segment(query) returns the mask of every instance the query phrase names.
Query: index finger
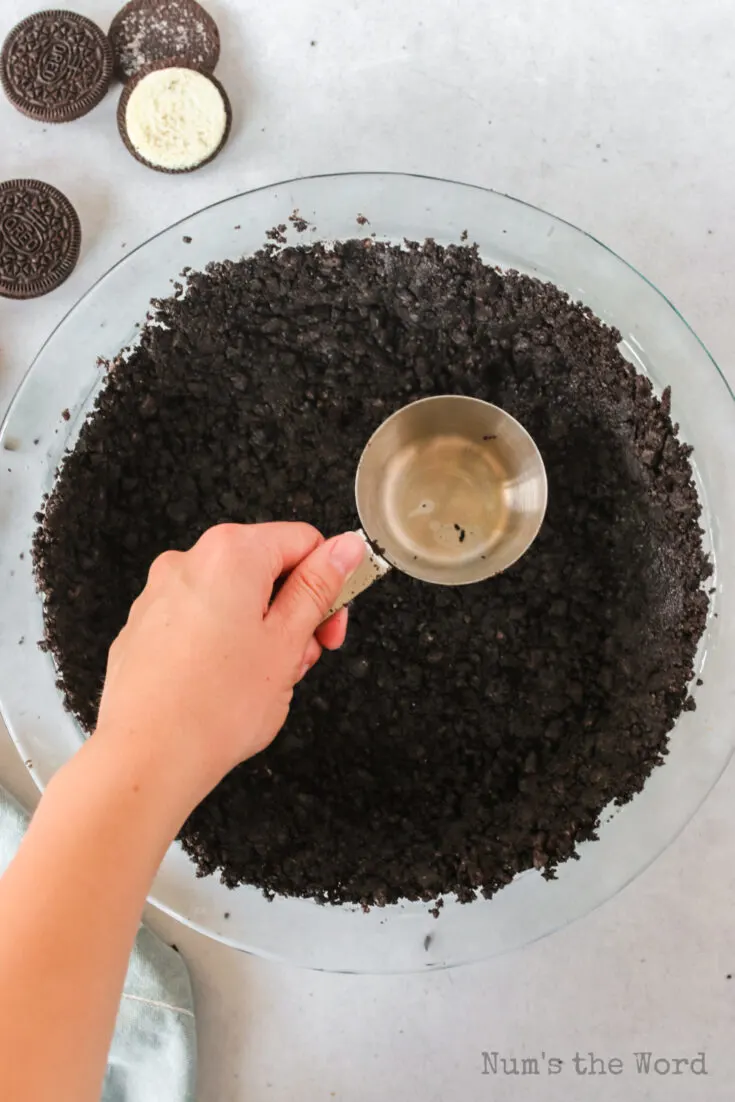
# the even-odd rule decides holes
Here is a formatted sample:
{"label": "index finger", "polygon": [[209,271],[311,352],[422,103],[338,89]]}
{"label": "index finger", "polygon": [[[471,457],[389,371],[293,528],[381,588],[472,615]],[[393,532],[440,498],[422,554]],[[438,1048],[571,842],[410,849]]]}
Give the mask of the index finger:
{"label": "index finger", "polygon": [[239,579],[239,584],[249,591],[249,598],[262,607],[263,616],[268,611],[275,581],[282,575],[291,571],[324,541],[318,530],[307,524],[299,522],[270,522],[261,524],[247,525],[227,523],[215,526],[203,534],[191,550],[213,578],[221,582],[224,576]]}
{"label": "index finger", "polygon": [[263,549],[267,555],[268,573],[262,579],[263,583],[262,596],[264,616],[267,611],[271,600],[274,583],[297,566],[323,542],[324,538],[316,528],[302,522],[269,522],[251,526],[252,541]]}

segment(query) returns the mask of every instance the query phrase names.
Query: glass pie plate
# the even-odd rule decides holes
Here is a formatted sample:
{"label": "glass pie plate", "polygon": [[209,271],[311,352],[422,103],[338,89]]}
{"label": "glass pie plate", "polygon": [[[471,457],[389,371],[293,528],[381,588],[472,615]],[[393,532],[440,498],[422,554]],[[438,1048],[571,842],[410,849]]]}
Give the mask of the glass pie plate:
{"label": "glass pie plate", "polygon": [[[296,179],[232,197],[175,224],[124,258],[85,294],[46,341],[18,391],[2,427],[0,542],[0,695],[3,717],[39,788],[81,745],[83,734],[62,705],[51,658],[33,645],[42,635],[42,607],[34,586],[29,552],[37,510],[66,448],[72,446],[102,380],[96,357],[112,357],[134,340],[152,297],[166,297],[182,268],[250,253],[264,243],[264,230],[285,221],[290,243],[341,239],[374,233],[382,240],[434,238],[441,243],[459,242],[465,229],[487,262],[554,282],[622,332],[622,353],[661,390],[672,385],[672,417],[681,424],[680,437],[692,444],[707,544],[715,563],[711,612],[696,664],[705,684],[695,689],[697,711],[684,713],[672,733],[668,757],[631,804],[603,813],[599,841],[579,846],[579,860],[562,864],[553,883],[529,869],[493,898],[462,905],[448,898],[438,920],[429,915],[429,905],[405,902],[371,910],[278,897],[272,903],[248,885],[230,892],[216,877],[197,878],[192,863],[177,844],[171,846],[152,889],[151,902],[192,927],[235,948],[317,969],[363,972],[413,971],[480,960],[529,944],[593,910],[632,880],[666,848],[696,811],[724,769],[733,749],[732,668],[735,638],[735,408],[732,392],[701,342],[666,298],[634,269],[588,234],[525,203],[481,188],[417,176],[367,173]],[[300,235],[287,218],[296,209],[310,227]],[[357,224],[358,213],[369,218],[369,227]]]}

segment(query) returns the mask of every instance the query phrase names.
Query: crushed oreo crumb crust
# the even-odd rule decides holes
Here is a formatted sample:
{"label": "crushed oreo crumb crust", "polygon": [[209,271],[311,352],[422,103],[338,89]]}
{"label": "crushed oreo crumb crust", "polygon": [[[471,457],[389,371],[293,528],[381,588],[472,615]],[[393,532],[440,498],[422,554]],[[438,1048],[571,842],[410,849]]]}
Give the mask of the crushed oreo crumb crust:
{"label": "crushed oreo crumb crust", "polygon": [[485,265],[473,247],[349,242],[280,249],[281,227],[258,255],[189,273],[187,294],[154,304],[158,324],[144,326],[139,347],[112,363],[96,408],[57,477],[34,541],[35,570],[45,601],[46,641],[56,660],[66,702],[88,732],[94,728],[107,651],[159,551],[189,547],[208,526],[224,521],[305,520],[329,534],[356,527],[353,475],[363,444],[382,420],[403,404],[434,393],[470,394],[498,404],[522,422],[541,449],[550,483],[546,522],[530,551],[506,573],[478,586],[450,588],[423,584],[395,571],[354,603],[347,646],[324,658],[297,689],[288,724],[269,750],[234,770],[186,821],[180,838],[202,875],[219,871],[225,884],[252,883],[265,891],[372,905],[455,893],[461,901],[494,893],[524,869],[535,867],[550,877],[581,840],[594,838],[602,808],[636,794],[667,751],[667,736],[682,709],[694,706],[687,689],[709,602],[701,584],[711,571],[701,546],[700,511],[686,445],[677,440],[668,391],[660,398],[618,351],[619,335],[550,284]]}

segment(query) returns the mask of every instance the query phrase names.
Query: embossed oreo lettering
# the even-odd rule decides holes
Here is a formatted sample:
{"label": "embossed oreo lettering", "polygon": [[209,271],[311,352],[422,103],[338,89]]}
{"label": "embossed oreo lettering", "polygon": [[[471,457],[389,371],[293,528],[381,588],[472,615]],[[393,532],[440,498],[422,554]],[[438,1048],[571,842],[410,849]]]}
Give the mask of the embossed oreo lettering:
{"label": "embossed oreo lettering", "polygon": [[43,182],[32,180],[13,180],[0,184],[0,295],[13,298],[30,298],[45,294],[60,285],[71,273],[78,259],[81,240],[81,231],[78,217],[71,203],[59,190]]}
{"label": "embossed oreo lettering", "polygon": [[47,11],[31,16],[19,23],[9,34],[3,46],[0,73],[3,88],[10,102],[20,111],[37,120],[52,123],[71,121],[87,113],[102,99],[109,86],[112,70],[112,51],[106,36],[91,20],[72,12]]}

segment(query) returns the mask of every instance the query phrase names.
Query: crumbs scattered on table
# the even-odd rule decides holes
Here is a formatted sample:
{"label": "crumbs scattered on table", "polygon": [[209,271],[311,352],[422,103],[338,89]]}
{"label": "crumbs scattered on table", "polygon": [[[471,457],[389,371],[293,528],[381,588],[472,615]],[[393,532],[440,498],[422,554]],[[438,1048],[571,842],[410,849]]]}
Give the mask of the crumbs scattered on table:
{"label": "crumbs scattered on table", "polygon": [[460,235],[460,240],[465,243],[468,239],[468,230],[464,229]]}
{"label": "crumbs scattered on table", "polygon": [[62,412],[61,416],[64,420],[68,422],[69,421],[71,416],[70,412],[68,408],[65,408]]}
{"label": "crumbs scattered on table", "polygon": [[358,224],[362,226],[370,224],[369,220],[364,214],[358,213],[356,220]]}
{"label": "crumbs scattered on table", "polygon": [[182,238],[183,243],[190,244],[192,241],[192,237],[188,235],[184,235]]}

